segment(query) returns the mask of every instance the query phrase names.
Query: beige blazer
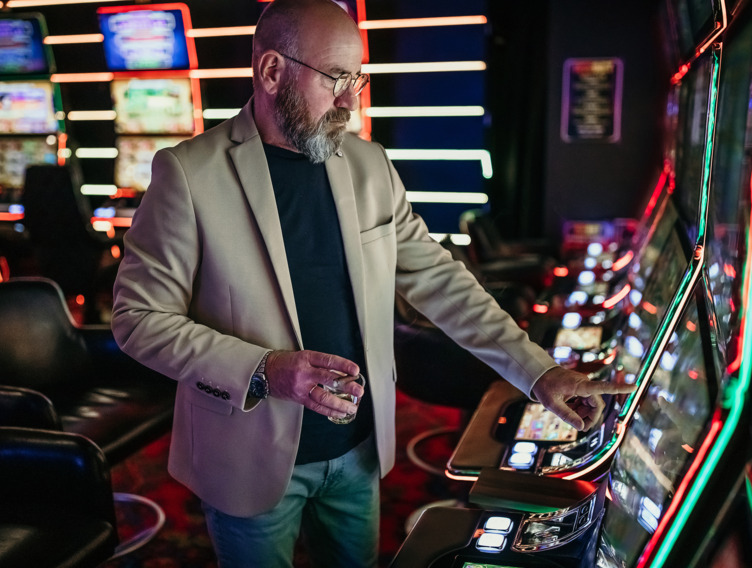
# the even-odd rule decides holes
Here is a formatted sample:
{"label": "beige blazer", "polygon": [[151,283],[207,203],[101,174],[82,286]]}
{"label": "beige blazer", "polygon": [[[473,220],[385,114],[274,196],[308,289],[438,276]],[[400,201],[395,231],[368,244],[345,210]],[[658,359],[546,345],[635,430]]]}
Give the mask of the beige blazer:
{"label": "beige blazer", "polygon": [[[112,326],[119,345],[128,355],[178,382],[169,464],[170,473],[211,505],[231,515],[248,516],[268,510],[279,501],[289,482],[299,440],[303,406],[271,397],[253,406],[246,401],[251,376],[266,349],[299,350],[302,344],[289,271],[269,172],[249,101],[238,116],[178,146],[158,152],[153,161],[151,184],[125,237],[125,253],[116,282]],[[463,267],[429,236],[423,221],[413,214],[402,184],[382,147],[348,134],[340,152],[325,162],[337,209],[365,352],[375,419],[375,435],[382,476],[394,465],[395,374],[393,360],[393,306],[396,291],[456,340],[528,395],[535,380],[555,363],[527,337]]]}

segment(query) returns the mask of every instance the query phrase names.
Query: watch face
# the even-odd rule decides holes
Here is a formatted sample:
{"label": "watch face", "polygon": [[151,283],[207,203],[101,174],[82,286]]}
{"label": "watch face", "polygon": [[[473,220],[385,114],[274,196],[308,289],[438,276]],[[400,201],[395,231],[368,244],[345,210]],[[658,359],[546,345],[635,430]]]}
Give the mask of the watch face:
{"label": "watch face", "polygon": [[258,374],[252,376],[250,387],[250,393],[256,398],[266,398],[268,395],[268,391],[267,384],[264,378]]}

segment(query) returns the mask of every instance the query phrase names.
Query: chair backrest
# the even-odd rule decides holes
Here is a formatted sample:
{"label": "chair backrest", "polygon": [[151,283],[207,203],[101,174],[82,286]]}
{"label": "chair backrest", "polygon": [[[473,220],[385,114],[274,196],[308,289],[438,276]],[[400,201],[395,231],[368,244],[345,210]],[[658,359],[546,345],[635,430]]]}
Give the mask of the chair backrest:
{"label": "chair backrest", "polygon": [[92,373],[88,350],[79,329],[74,325],[60,288],[50,280],[39,278],[19,278],[0,283],[0,381],[5,384],[37,390],[54,399],[56,395],[75,391],[89,383]]}
{"label": "chair backrest", "polygon": [[0,427],[15,427],[34,428],[50,430],[62,430],[62,424],[51,400],[40,392],[26,388],[6,385],[0,385]]}
{"label": "chair backrest", "polygon": [[24,514],[35,516],[41,512],[46,515],[53,515],[57,511],[103,520],[115,527],[116,521],[109,468],[102,450],[87,438],[76,434],[36,429],[0,427],[0,490],[0,519],[7,520],[22,518]]}

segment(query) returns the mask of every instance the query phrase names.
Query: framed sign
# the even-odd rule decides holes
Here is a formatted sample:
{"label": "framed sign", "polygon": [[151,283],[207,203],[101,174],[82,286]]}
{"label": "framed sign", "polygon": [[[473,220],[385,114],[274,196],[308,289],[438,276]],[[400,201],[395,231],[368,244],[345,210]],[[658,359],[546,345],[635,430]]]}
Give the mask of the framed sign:
{"label": "framed sign", "polygon": [[564,61],[563,78],[561,128],[561,137],[565,142],[590,141],[610,143],[617,142],[621,135],[621,116],[623,73],[623,61],[617,58],[571,58]]}

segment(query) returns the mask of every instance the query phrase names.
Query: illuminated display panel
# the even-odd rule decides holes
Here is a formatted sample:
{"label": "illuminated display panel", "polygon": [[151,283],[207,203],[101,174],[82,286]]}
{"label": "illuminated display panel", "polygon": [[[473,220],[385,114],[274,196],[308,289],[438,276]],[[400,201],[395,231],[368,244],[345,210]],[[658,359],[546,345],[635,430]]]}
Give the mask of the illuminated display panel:
{"label": "illuminated display panel", "polygon": [[538,403],[527,403],[525,409],[517,427],[517,431],[514,439],[518,441],[526,441],[567,442],[577,440],[578,431],[574,428],[566,423],[557,416]]}
{"label": "illuminated display panel", "polygon": [[625,373],[628,382],[632,382],[638,371],[642,360],[658,329],[660,323],[678,288],[689,263],[686,247],[679,234],[677,221],[678,215],[671,201],[669,201],[638,261],[634,263],[629,275],[632,288],[626,310],[626,324],[623,330],[619,359]]}
{"label": "illuminated display panel", "polygon": [[54,100],[54,87],[51,83],[42,81],[24,81],[20,82],[0,82],[0,134],[43,134],[56,132],[58,128],[58,123],[55,117]]}
{"label": "illuminated display panel", "polygon": [[43,25],[41,16],[34,14],[26,15],[0,16],[0,75],[44,75],[50,72],[47,54],[43,41]]}
{"label": "illuminated display panel", "polygon": [[678,99],[678,114],[677,118],[679,126],[676,131],[674,164],[676,188],[674,194],[679,212],[690,226],[690,239],[696,240],[698,232],[697,226],[704,169],[704,159],[708,121],[709,90],[713,71],[713,60],[709,52],[694,61],[688,73],[683,77],[679,86]]}
{"label": "illuminated display panel", "polygon": [[116,113],[115,130],[118,134],[190,134],[194,131],[193,108],[190,79],[167,79],[163,78],[147,79],[139,79],[114,80],[111,84],[111,92]]}
{"label": "illuminated display panel", "polygon": [[190,61],[186,37],[183,11],[177,7],[160,10],[158,5],[151,8],[122,10],[102,8],[98,10],[99,23],[104,39],[103,43],[107,65],[111,71],[130,71],[180,69],[190,69]]}
{"label": "illuminated display panel", "polygon": [[18,190],[23,187],[25,179],[25,173],[27,166],[35,164],[55,164],[57,160],[57,145],[54,141],[51,145],[46,137],[15,138],[11,137],[0,137],[0,192],[4,193],[10,190]]}
{"label": "illuminated display panel", "polygon": [[710,420],[714,401],[711,395],[715,379],[707,374],[702,326],[708,327],[707,319],[701,320],[696,300],[691,302],[661,358],[648,390],[642,399],[611,467],[611,499],[605,516],[598,560],[598,566],[632,566],[653,533],[688,467],[693,453],[700,445]]}
{"label": "illuminated display panel", "polygon": [[181,141],[189,138],[184,136],[150,136],[146,137],[132,136],[119,137],[116,143],[118,152],[118,156],[115,165],[114,181],[117,186],[123,188],[128,188],[138,191],[147,191],[151,176],[151,163],[155,153],[162,148],[174,146]]}

